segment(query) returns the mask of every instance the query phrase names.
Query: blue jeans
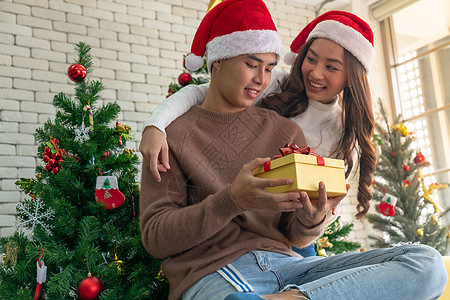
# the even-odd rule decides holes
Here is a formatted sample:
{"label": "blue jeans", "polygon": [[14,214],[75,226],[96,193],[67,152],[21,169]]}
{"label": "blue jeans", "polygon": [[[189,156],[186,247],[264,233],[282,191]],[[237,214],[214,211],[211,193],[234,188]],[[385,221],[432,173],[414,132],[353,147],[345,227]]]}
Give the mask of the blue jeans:
{"label": "blue jeans", "polygon": [[297,248],[299,247],[292,246],[292,250],[297,253],[301,255],[306,258],[307,257],[316,255],[314,242],[313,244],[312,242],[311,244],[307,246],[302,248]]}
{"label": "blue jeans", "polygon": [[[365,252],[350,252],[328,257],[314,256],[301,259],[267,251],[253,251],[242,256],[230,264],[235,267],[254,289],[252,293],[260,295],[274,294],[287,289],[297,288],[311,299],[346,299],[369,300],[400,299],[417,300],[436,299],[443,293],[447,279],[447,274],[442,257],[435,249],[425,245],[409,244],[390,248],[377,249]],[[183,300],[209,300],[214,299],[221,300],[237,290],[217,272],[203,278],[184,293]]]}

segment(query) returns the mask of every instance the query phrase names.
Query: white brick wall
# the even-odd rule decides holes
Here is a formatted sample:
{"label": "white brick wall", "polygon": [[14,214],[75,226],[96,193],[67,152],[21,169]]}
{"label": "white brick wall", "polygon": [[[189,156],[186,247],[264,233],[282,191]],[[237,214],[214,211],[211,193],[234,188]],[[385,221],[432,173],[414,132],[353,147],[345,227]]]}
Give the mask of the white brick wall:
{"label": "white brick wall", "polygon": [[[73,42],[85,41],[91,45],[94,62],[93,76],[101,80],[105,87],[102,98],[106,101],[116,101],[122,106],[121,121],[132,126],[132,133],[136,140],[131,146],[138,147],[143,122],[157,105],[165,99],[168,86],[182,71],[182,56],[188,52],[195,30],[206,11],[209,0],[161,0],[157,1],[139,0],[9,0],[0,2],[0,219],[0,237],[14,233],[15,207],[18,201],[24,197],[13,184],[19,177],[33,177],[36,164],[41,162],[36,156],[34,130],[56,113],[51,104],[53,96],[60,91],[73,96],[74,86],[66,75],[67,68],[75,58]],[[314,17],[314,8],[284,0],[266,0],[267,4],[282,37],[286,52],[291,40],[306,23]],[[342,210],[343,222],[350,222],[355,212],[354,205],[347,199]],[[353,236],[358,237],[366,248],[364,227],[362,223],[357,222]],[[289,70],[282,62],[280,67]]]}

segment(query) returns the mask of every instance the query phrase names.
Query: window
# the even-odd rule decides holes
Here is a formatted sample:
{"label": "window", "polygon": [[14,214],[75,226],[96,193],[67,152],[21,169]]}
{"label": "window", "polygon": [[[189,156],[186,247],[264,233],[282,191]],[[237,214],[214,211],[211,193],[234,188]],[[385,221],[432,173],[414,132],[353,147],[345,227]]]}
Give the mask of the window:
{"label": "window", "polygon": [[[422,170],[427,185],[434,183],[450,183],[450,71],[450,17],[450,5],[448,0],[427,0],[413,1],[409,0],[402,8],[397,7],[392,11],[379,18],[384,18],[381,22],[382,28],[384,49],[389,62],[389,73],[391,81],[393,114],[401,114],[409,131],[414,132],[416,137],[413,147],[421,151],[430,163],[430,166]],[[432,197],[444,207],[450,206],[450,188],[437,190]],[[386,12],[398,2],[383,0],[376,4],[372,9],[374,16],[381,11]]]}

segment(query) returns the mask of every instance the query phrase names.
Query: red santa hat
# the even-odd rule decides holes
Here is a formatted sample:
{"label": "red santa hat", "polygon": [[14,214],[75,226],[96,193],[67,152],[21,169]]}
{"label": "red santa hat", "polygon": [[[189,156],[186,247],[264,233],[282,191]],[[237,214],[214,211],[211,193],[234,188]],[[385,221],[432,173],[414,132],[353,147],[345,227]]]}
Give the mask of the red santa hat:
{"label": "red santa hat", "polygon": [[286,54],[284,60],[287,65],[292,65],[302,46],[311,38],[326,38],[338,44],[348,51],[359,60],[367,71],[369,71],[374,55],[374,38],[373,33],[369,25],[363,20],[354,14],[348,12],[335,10],[324,13],[309,23],[298,35],[291,44],[290,49],[292,51]]}
{"label": "red santa hat", "polygon": [[240,55],[254,53],[277,53],[277,60],[283,53],[283,49],[280,35],[278,33],[269,11],[262,0],[226,0],[213,7],[205,16],[199,26],[193,40],[191,48],[191,53],[186,57],[185,64],[186,68],[192,71],[197,70],[203,66],[203,56],[206,56],[208,70],[210,70],[212,62],[218,60],[232,58]]}

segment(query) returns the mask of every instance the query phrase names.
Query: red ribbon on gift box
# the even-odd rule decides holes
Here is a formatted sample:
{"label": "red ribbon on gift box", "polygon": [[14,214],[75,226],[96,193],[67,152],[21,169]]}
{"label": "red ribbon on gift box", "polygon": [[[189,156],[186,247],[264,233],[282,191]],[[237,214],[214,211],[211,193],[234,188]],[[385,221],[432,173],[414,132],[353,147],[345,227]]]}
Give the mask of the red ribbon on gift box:
{"label": "red ribbon on gift box", "polygon": [[[285,147],[279,148],[279,150],[281,154],[275,155],[274,158],[275,159],[294,153],[316,156],[317,160],[317,164],[320,166],[325,166],[324,158],[315,153],[312,152],[314,152],[314,148],[306,147],[307,146],[301,147],[300,147],[295,144],[289,144],[289,143],[284,146]],[[264,164],[264,171],[269,171],[270,169],[270,161],[269,161]]]}

